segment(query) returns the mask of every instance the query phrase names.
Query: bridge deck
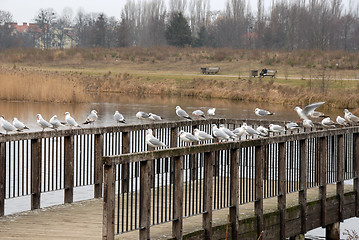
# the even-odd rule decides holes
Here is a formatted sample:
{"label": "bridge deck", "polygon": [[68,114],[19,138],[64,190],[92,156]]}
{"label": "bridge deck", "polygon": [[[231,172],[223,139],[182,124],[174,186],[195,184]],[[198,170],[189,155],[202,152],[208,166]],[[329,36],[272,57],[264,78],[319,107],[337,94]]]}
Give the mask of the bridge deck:
{"label": "bridge deck", "polygon": [[[102,238],[102,209],[103,203],[102,199],[93,199],[90,200],[55,206],[42,209],[6,216],[0,218],[0,239],[36,239],[38,240],[51,238],[56,240],[63,239],[84,239],[89,240]],[[166,223],[151,227],[151,239],[166,239],[171,237],[171,223]],[[202,215],[184,218],[184,227],[183,231],[184,235],[202,229]],[[213,212],[213,226],[225,225],[227,221],[228,208]],[[239,210],[241,219],[254,216],[253,202],[248,204],[241,205]],[[265,212],[270,212],[277,209],[277,198],[271,198],[264,201]],[[298,199],[298,193],[287,194],[287,207],[297,205]],[[135,231],[117,236],[117,239],[138,239],[138,232]],[[318,199],[318,188],[308,189],[308,202],[314,200]],[[335,195],[336,190],[335,185],[328,185],[327,193],[327,197]],[[345,192],[353,191],[352,185],[345,185]]]}

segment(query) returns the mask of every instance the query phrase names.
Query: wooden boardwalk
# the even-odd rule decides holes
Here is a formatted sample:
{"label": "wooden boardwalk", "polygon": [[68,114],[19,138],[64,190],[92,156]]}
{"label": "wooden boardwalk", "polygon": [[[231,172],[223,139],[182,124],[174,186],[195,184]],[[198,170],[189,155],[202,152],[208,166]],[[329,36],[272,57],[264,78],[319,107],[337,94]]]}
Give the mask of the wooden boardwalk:
{"label": "wooden boardwalk", "polygon": [[[0,218],[0,239],[22,239],[35,240],[49,239],[62,240],[75,239],[79,240],[84,239],[89,240],[102,239],[102,233],[103,203],[102,199],[92,199],[78,202],[50,207],[6,216]],[[166,223],[151,227],[151,239],[166,239],[171,238],[171,223]],[[184,219],[184,223],[183,234],[185,235],[202,229],[202,215],[196,216]],[[213,226],[227,225],[228,208],[213,212]],[[248,203],[240,206],[239,210],[240,214],[240,219],[243,219],[254,216],[254,203]],[[277,210],[277,197],[264,200],[265,213],[271,212]],[[287,194],[287,207],[297,205],[298,201],[298,193]],[[138,231],[134,231],[117,236],[116,239],[138,239]],[[308,202],[318,199],[318,189],[308,189]],[[328,185],[328,197],[335,195],[335,185]],[[353,191],[352,185],[345,185],[345,192]]]}

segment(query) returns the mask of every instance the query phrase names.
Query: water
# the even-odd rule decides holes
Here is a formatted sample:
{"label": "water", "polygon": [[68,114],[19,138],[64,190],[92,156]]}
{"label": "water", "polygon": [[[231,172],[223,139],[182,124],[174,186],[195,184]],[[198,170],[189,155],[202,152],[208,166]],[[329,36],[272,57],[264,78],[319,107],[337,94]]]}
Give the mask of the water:
{"label": "water", "polygon": [[[111,126],[116,125],[113,119],[113,115],[116,109],[123,114],[128,124],[137,124],[151,121],[147,120],[142,122],[134,116],[139,111],[151,112],[162,116],[166,120],[171,121],[179,119],[175,113],[175,107],[179,105],[190,114],[194,110],[200,109],[205,112],[212,107],[216,107],[216,117],[226,118],[249,119],[260,119],[254,113],[254,109],[257,107],[269,110],[277,114],[266,119],[291,121],[295,121],[299,119],[294,109],[295,106],[284,106],[279,104],[253,103],[246,103],[228,100],[208,99],[181,98],[175,97],[171,98],[158,96],[142,98],[135,96],[113,95],[103,95],[96,98],[95,102],[91,103],[64,104],[60,103],[43,103],[21,102],[14,102],[0,101],[0,114],[10,121],[15,117],[24,122],[30,129],[30,131],[40,131],[41,129],[36,122],[36,114],[41,113],[44,118],[49,120],[55,113],[61,121],[64,119],[64,113],[68,111],[80,124],[84,121],[92,109],[97,109],[99,118],[95,126]],[[21,198],[10,199],[5,201],[6,214],[10,214],[30,209],[29,197],[19,197]],[[63,203],[63,191],[56,191],[42,194],[41,207],[44,207]],[[74,199],[75,201],[93,198],[93,186],[88,187],[79,187],[74,189]],[[359,234],[359,218],[355,218],[347,220],[341,224],[341,238],[345,240],[344,230],[354,230]],[[317,239],[325,239],[325,229],[318,228],[307,233],[306,237]],[[343,115],[343,110],[337,110],[328,113],[333,120],[338,115]]]}

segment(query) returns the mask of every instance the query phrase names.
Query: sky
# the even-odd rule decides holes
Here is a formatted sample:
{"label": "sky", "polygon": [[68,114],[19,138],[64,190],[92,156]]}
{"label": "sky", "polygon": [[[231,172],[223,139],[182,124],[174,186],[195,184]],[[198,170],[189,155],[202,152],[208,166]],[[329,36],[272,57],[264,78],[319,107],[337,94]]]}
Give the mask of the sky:
{"label": "sky", "polygon": [[[33,0],[29,1],[21,0],[0,0],[0,10],[9,11],[13,16],[14,21],[20,24],[23,22],[33,22],[36,15],[41,8],[44,9],[51,8],[55,10],[57,14],[62,15],[63,8],[69,7],[72,9],[74,16],[81,9],[86,13],[92,13],[90,12],[98,13],[102,12],[110,17],[112,16],[120,20],[121,11],[127,0],[57,0]],[[226,0],[210,0],[211,10],[224,10]],[[359,2],[359,0],[343,0],[346,7],[350,1]],[[249,1],[255,5],[252,5],[252,9],[256,9],[257,0]],[[266,5],[269,6],[272,1],[270,0],[264,0]]]}

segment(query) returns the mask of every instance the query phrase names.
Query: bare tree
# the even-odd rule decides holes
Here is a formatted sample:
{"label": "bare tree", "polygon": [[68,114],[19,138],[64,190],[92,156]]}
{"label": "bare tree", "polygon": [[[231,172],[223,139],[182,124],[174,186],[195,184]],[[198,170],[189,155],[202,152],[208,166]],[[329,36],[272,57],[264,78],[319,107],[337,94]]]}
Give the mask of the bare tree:
{"label": "bare tree", "polygon": [[35,20],[39,27],[41,31],[40,40],[41,38],[42,45],[38,46],[47,49],[52,47],[53,40],[55,35],[53,25],[56,22],[57,16],[56,12],[51,8],[47,8],[49,9],[40,9],[36,17],[35,16]]}

